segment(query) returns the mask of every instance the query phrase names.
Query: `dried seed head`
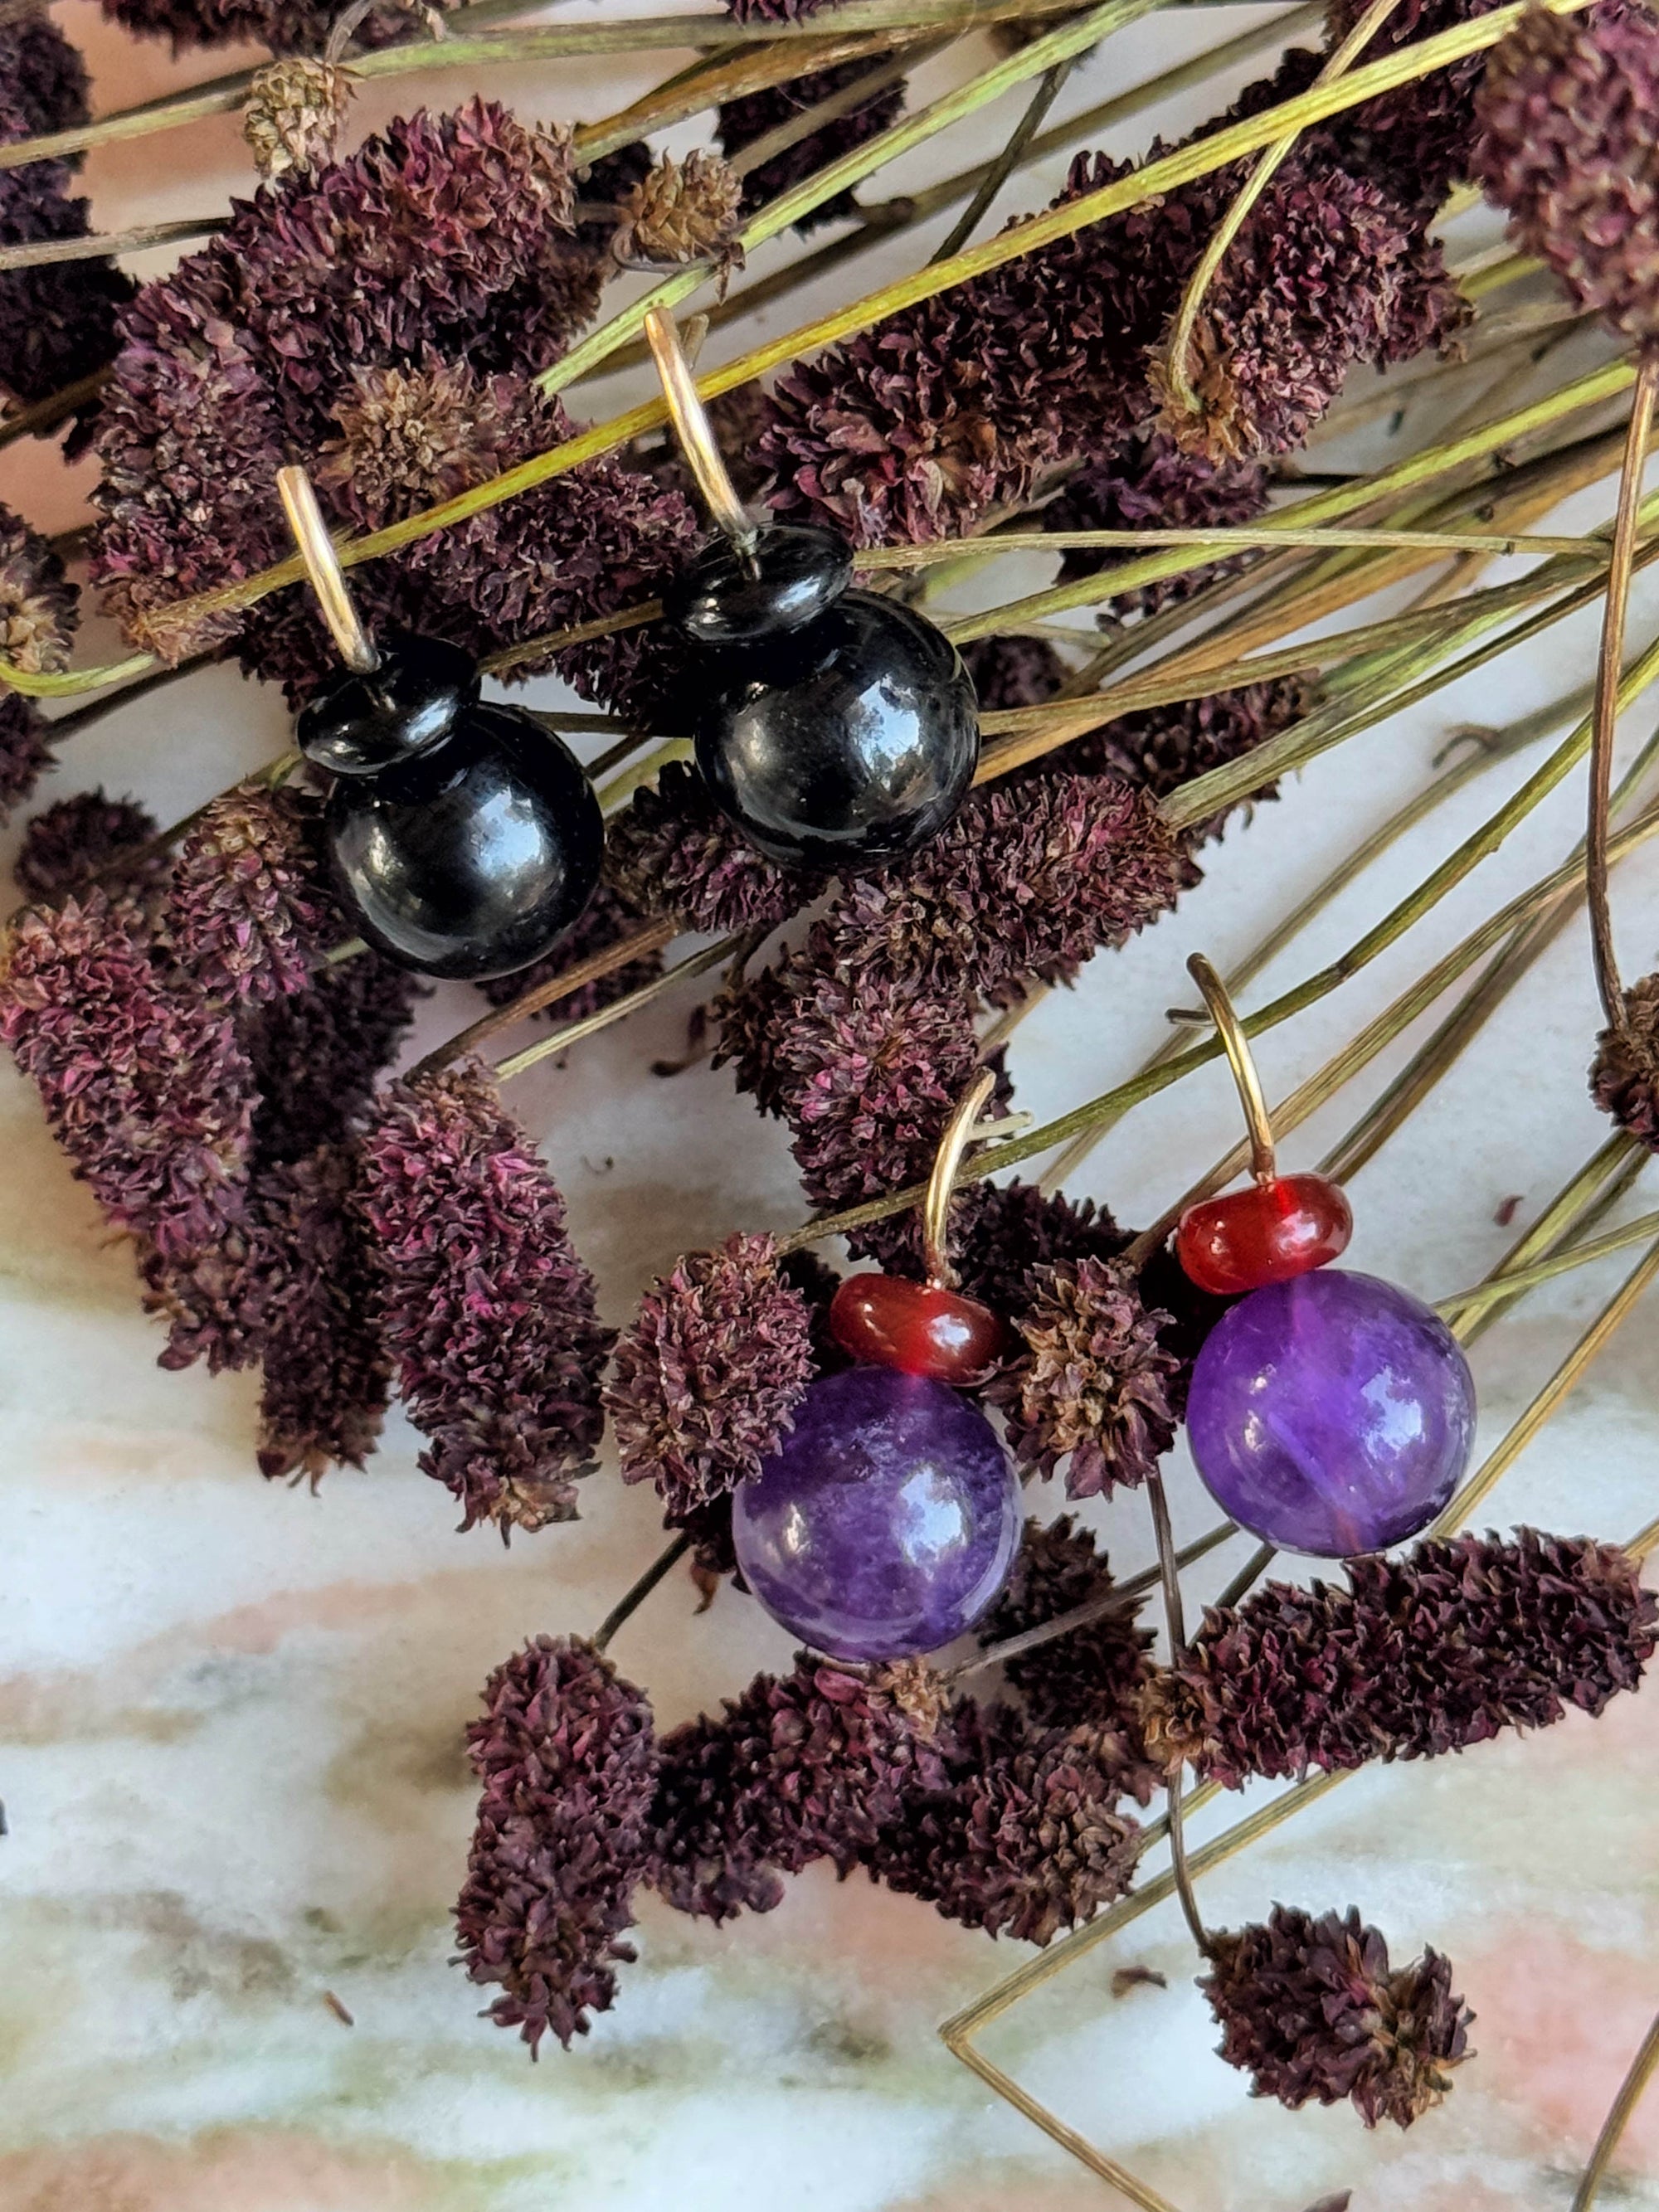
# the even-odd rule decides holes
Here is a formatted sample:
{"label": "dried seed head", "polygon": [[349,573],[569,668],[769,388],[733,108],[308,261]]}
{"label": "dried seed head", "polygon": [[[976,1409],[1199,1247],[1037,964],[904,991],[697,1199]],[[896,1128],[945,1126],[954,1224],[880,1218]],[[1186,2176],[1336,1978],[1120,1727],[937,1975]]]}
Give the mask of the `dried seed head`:
{"label": "dried seed head", "polygon": [[621,222],[611,242],[617,260],[676,264],[713,258],[741,264],[741,253],[733,247],[743,199],[742,183],[718,155],[696,149],[681,162],[666,155],[620,201]]}
{"label": "dried seed head", "polygon": [[1650,1151],[1659,1150],[1659,974],[1640,980],[1624,993],[1625,1023],[1605,1030],[1598,1038],[1597,1053],[1590,1072],[1590,1092],[1596,1103],[1620,1127]]}
{"label": "dried seed head", "polygon": [[333,160],[337,140],[356,90],[350,70],[320,60],[295,55],[270,64],[254,74],[243,115],[243,133],[263,179],[271,183],[295,171],[316,170]]}

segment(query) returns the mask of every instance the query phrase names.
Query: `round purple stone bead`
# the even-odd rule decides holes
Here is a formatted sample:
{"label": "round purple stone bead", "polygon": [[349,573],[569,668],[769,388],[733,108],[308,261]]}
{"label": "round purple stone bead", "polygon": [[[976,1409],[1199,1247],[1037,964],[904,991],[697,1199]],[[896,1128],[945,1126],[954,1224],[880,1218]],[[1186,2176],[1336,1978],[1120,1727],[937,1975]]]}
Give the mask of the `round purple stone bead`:
{"label": "round purple stone bead", "polygon": [[868,1661],[918,1656],[948,1644],[986,1612],[1006,1583],[1020,1534],[1019,1484],[1000,1438],[977,1407],[939,1382],[884,1368],[861,1365],[816,1381],[800,1404],[793,1431],[733,1496],[733,1531],[738,1564],[749,1587],[766,1611],[808,1644],[838,1659]]}
{"label": "round purple stone bead", "polygon": [[1433,1310],[1398,1286],[1364,1274],[1325,1268],[1256,1290],[1228,1311],[1206,1340],[1194,1367],[1188,1409],[1188,1437],[1200,1474],[1226,1512],[1243,1528],[1287,1551],[1340,1558],[1381,1549],[1418,1533],[1445,1504],[1470,1458],[1476,1408],[1473,1377],[1457,1342]]}

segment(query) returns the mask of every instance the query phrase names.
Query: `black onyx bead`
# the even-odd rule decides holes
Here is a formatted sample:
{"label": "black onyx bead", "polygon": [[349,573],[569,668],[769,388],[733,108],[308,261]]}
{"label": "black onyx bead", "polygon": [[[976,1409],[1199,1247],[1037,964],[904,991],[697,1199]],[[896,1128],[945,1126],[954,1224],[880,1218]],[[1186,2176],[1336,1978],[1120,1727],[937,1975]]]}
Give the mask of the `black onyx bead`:
{"label": "black onyx bead", "polygon": [[980,744],[974,687],[953,646],[934,625],[897,602],[851,589],[805,629],[708,656],[711,690],[696,708],[694,732],[698,767],[719,802],[754,844],[775,859],[837,869],[893,859],[936,836],[957,810],[974,775]]}
{"label": "black onyx bead", "polygon": [[685,635],[703,646],[723,646],[797,630],[823,615],[849,586],[853,563],[849,546],[830,532],[779,524],[758,529],[746,551],[721,538],[705,546],[672,580],[664,594],[665,617]]}
{"label": "black onyx bead", "polygon": [[306,757],[335,775],[365,776],[419,754],[442,739],[479,696],[480,674],[471,655],[452,643],[406,633],[394,633],[382,649],[380,666],[371,674],[348,673],[322,691],[301,711],[295,724],[295,742]]}
{"label": "black onyx bead", "polygon": [[580,915],[597,884],[603,850],[603,823],[597,799],[581,766],[563,743],[520,709],[480,704],[467,708],[446,740],[370,779],[342,777],[332,787],[324,815],[325,835],[337,879],[362,938],[398,963],[434,976],[477,980],[511,973],[544,957]]}

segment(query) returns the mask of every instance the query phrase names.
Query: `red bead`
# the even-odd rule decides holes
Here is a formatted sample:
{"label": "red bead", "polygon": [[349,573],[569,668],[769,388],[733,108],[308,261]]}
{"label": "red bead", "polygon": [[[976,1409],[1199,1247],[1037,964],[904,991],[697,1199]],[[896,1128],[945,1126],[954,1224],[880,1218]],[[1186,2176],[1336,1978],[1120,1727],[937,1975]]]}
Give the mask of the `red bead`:
{"label": "red bead", "polygon": [[982,1303],[938,1286],[879,1273],[865,1273],[843,1279],[830,1308],[830,1326],[839,1345],[855,1358],[963,1388],[983,1382],[995,1369],[1007,1334],[1002,1320]]}
{"label": "red bead", "polygon": [[1327,1264],[1345,1251],[1352,1234],[1352,1217],[1346,1196],[1338,1185],[1315,1173],[1281,1177],[1193,1206],[1181,1218],[1176,1235],[1176,1252],[1185,1273],[1201,1289],[1218,1295],[1235,1296],[1289,1279]]}

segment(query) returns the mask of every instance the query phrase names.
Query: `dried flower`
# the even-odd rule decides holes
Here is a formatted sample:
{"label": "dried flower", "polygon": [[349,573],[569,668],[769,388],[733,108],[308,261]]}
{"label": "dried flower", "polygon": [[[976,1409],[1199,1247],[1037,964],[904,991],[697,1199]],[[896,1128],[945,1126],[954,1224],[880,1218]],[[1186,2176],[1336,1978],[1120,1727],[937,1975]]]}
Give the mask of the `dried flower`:
{"label": "dried flower", "polygon": [[[1263,462],[1217,461],[1182,451],[1173,440],[1155,429],[1138,431],[1106,459],[1088,463],[1068,477],[1055,499],[1043,511],[1043,526],[1055,532],[1218,527],[1237,526],[1254,520],[1267,506],[1270,472]],[[1107,603],[1112,616],[1149,613],[1180,601],[1237,567],[1237,558],[1215,562],[1115,596]],[[1127,556],[1105,550],[1067,549],[1060,562],[1062,580],[1102,573]]]}
{"label": "dried flower", "polygon": [[[1113,774],[1159,799],[1207,771],[1249,754],[1302,718],[1309,710],[1314,695],[1304,678],[1288,678],[1126,714],[1060,749],[1058,759],[1081,771]],[[1231,810],[1224,810],[1188,834],[1194,842],[1218,833]],[[1255,793],[1247,805],[1277,796],[1276,782]]]}
{"label": "dried flower", "polygon": [[[65,895],[83,887],[122,856],[134,854],[156,836],[160,826],[145,808],[131,799],[111,799],[100,786],[53,803],[27,822],[13,872],[17,884],[33,902],[55,904]],[[156,852],[120,872],[118,889],[128,893],[156,888],[170,870],[167,854]]]}
{"label": "dried flower", "polygon": [[305,1477],[313,1487],[329,1464],[361,1467],[375,1445],[386,1411],[392,1368],[374,1318],[374,1269],[351,1200],[359,1173],[356,1157],[343,1146],[328,1145],[300,1161],[270,1164],[257,1180],[254,1204],[262,1235],[274,1256],[274,1279],[259,1330],[258,1346],[264,1374],[258,1459],[265,1477]]}
{"label": "dried flower", "polygon": [[995,1378],[989,1395],[1004,1408],[1010,1444],[1018,1462],[1048,1477],[1066,1460],[1066,1495],[1076,1500],[1143,1482],[1173,1443],[1176,1423],[1170,1385],[1179,1364],[1159,1340],[1170,1316],[1143,1305],[1133,1278],[1117,1261],[1087,1258],[1058,1263],[1039,1273],[1036,1297],[1017,1322],[1027,1353]]}
{"label": "dried flower", "polygon": [[1162,1749],[1188,1755],[1201,1773],[1232,1788],[1251,1775],[1278,1777],[1464,1749],[1508,1728],[1543,1727],[1561,1717],[1568,1704],[1598,1715],[1616,1692],[1634,1688],[1654,1648],[1659,1607],[1640,1583],[1638,1565],[1618,1547],[1522,1528],[1506,1543],[1494,1535],[1423,1540],[1402,1559],[1364,1558],[1347,1563],[1349,1586],[1270,1584],[1236,1607],[1210,1609],[1186,1659],[1150,1688],[1148,1731]]}
{"label": "dried flower", "polygon": [[[500,1006],[638,931],[645,917],[641,908],[605,879],[601,880],[580,918],[562,938],[555,951],[530,967],[483,981],[479,987],[490,1005]],[[663,955],[659,950],[641,956],[554,1000],[538,1011],[540,1018],[556,1026],[586,1018],[648,984],[663,972]]]}
{"label": "dried flower", "polygon": [[238,1002],[286,996],[303,989],[325,952],[341,938],[343,927],[332,899],[323,888],[311,834],[317,811],[315,802],[289,787],[275,790],[257,778],[216,798],[182,841],[161,925],[170,951],[209,996]]}
{"label": "dried flower", "polygon": [[[1086,1727],[1096,1732],[1096,1754],[1115,1774],[1118,1795],[1132,1795],[1145,1805],[1164,1782],[1164,1771],[1146,1754],[1139,1718],[1140,1692],[1151,1676],[1152,1634],[1138,1624],[1139,1599],[1006,1662],[1005,1672],[1036,1726],[1060,1729]],[[1028,1520],[1009,1583],[995,1607],[976,1632],[981,1646],[990,1646],[1113,1595],[1116,1586],[1105,1556],[1096,1553],[1094,1535],[1065,1514],[1047,1527]]]}
{"label": "dried flower", "polygon": [[42,774],[52,765],[53,756],[47,740],[49,726],[31,699],[9,690],[0,690],[0,823],[7,820],[14,808],[30,794]]}
{"label": "dried flower", "polygon": [[593,1282],[567,1235],[563,1200],[532,1144],[501,1105],[486,1071],[474,1063],[398,1080],[377,1097],[362,1143],[362,1176],[356,1198],[380,1272],[377,1316],[387,1349],[398,1363],[399,1394],[430,1442],[419,1463],[463,1504],[465,1528],[489,1519],[507,1534],[576,1516],[575,1479],[588,1471],[602,1426],[599,1382],[613,1334],[597,1322]]}
{"label": "dried flower", "polygon": [[88,119],[89,80],[82,53],[45,12],[28,12],[17,15],[0,27],[0,140],[31,137],[82,125]]}
{"label": "dried flower", "polygon": [[[102,0],[105,12],[134,33],[168,37],[175,52],[185,47],[211,46],[250,40],[278,54],[313,52],[323,49],[339,10],[330,0]],[[402,0],[390,0],[374,10],[353,31],[353,44],[362,49],[374,48],[410,37],[425,35],[412,9]],[[431,4],[444,8],[450,0],[431,0]]]}
{"label": "dried flower", "polygon": [[301,1159],[321,1146],[343,1139],[356,1121],[412,1022],[414,1005],[427,990],[417,977],[370,950],[313,974],[308,987],[289,997],[249,1006],[242,1015],[241,1036],[254,1070],[258,1087],[253,1129],[254,1156],[260,1163]]}
{"label": "dried flower", "polygon": [[724,934],[777,927],[815,896],[822,882],[802,871],[781,866],[748,842],[716,805],[700,775],[686,763],[671,763],[662,769],[655,788],[643,785],[607,827],[606,874],[624,895],[646,911],[674,913],[691,928]]}
{"label": "dried flower", "polygon": [[53,1131],[111,1221],[145,1237],[166,1255],[191,1254],[210,1245],[242,1209],[252,1124],[252,1074],[228,1018],[151,955],[131,909],[118,910],[96,889],[53,911],[29,910],[11,933],[0,983],[0,1034],[40,1091]]}
{"label": "dried flower", "polygon": [[911,1793],[902,1821],[884,1831],[866,1856],[872,1875],[888,1887],[928,1899],[943,1916],[988,1932],[1044,1945],[1064,1929],[1082,1923],[1128,1887],[1140,1850],[1137,1825],[1112,1810],[1120,1791],[1092,1730],[1039,1729],[1007,1705],[982,1707],[963,1699],[954,1711],[947,1734],[950,1778],[943,1790]]}
{"label": "dried flower", "polygon": [[[1004,1187],[980,1182],[956,1193],[951,1217],[951,1250],[963,1290],[1011,1318],[1026,1310],[1035,1291],[1032,1272],[1060,1260],[1115,1257],[1130,1239],[1092,1199],[1077,1202],[1016,1179]],[[887,1270],[920,1277],[923,1269],[920,1224],[914,1212],[884,1218],[848,1234],[848,1249],[858,1257],[873,1257]]]}
{"label": "dried flower", "polygon": [[[744,179],[744,213],[760,207],[887,129],[902,108],[905,94],[902,82],[884,88],[846,115],[825,125],[748,172]],[[871,70],[868,62],[854,60],[760,90],[722,105],[717,114],[716,135],[726,155],[734,155],[811,107],[838,94]],[[835,0],[727,0],[727,12],[738,22],[805,20]],[[825,222],[854,212],[854,195],[849,191],[840,193],[799,220],[795,227],[802,235]]]}
{"label": "dried flower", "polygon": [[1599,1107],[1650,1151],[1659,1150],[1659,974],[1641,979],[1624,993],[1625,1023],[1609,1027],[1601,1034],[1590,1073],[1590,1093]]}
{"label": "dried flower", "polygon": [[1646,6],[1603,0],[1571,20],[1532,9],[1492,52],[1476,103],[1475,172],[1491,195],[1510,212],[1510,235],[1524,251],[1546,261],[1580,313],[1595,313],[1646,349],[1659,343],[1659,153],[1652,122],[1659,95],[1659,21]]}
{"label": "dried flower", "polygon": [[262,179],[273,182],[295,172],[313,171],[331,162],[356,89],[349,70],[325,61],[297,55],[271,64],[253,75],[243,114],[243,136],[252,149]]}
{"label": "dried flower", "polygon": [[[78,595],[48,543],[8,508],[0,505],[0,653],[28,673],[59,673],[68,667],[72,635],[78,623]],[[0,822],[27,796],[52,760],[47,720],[29,696],[0,687]],[[0,383],[5,382],[3,351],[0,349]],[[7,280],[0,276],[0,294]]]}
{"label": "dried flower", "polygon": [[660,1788],[654,1815],[655,1854],[650,1881],[671,1905],[719,1923],[743,1910],[769,1911],[782,1897],[780,1877],[827,1856],[844,1875],[871,1849],[913,1793],[944,1783],[932,1708],[908,1676],[859,1673],[802,1653],[792,1674],[779,1680],[763,1674],[717,1717],[702,1717],[662,1739]]}
{"label": "dried flower", "polygon": [[646,177],[629,190],[620,203],[621,221],[611,243],[618,261],[678,264],[712,258],[728,265],[741,265],[742,253],[733,244],[740,220],[742,184],[720,158],[699,148],[680,162],[665,154]]}
{"label": "dried flower", "polygon": [[962,658],[974,684],[980,708],[984,713],[1041,704],[1060,690],[1070,673],[1056,649],[1045,640],[1018,635],[989,636],[969,642],[962,649]]}
{"label": "dried flower", "polygon": [[1468,2057],[1467,2035],[1474,2016],[1450,1989],[1450,1961],[1431,1948],[1408,1967],[1391,1971],[1386,1941],[1377,1929],[1362,1923],[1357,1908],[1316,1919],[1300,1909],[1275,1905],[1267,1922],[1212,1936],[1210,1972],[1199,1982],[1224,2033],[1219,2055],[1252,2076],[1252,2092],[1297,2110],[1312,2100],[1327,2106],[1350,2099],[1370,2128],[1385,2117],[1404,2129],[1442,2101],[1450,2086],[1449,2071]]}
{"label": "dried flower", "polygon": [[565,2045],[614,2000],[616,1963],[632,1961],[635,1950],[617,1939],[633,1923],[632,1892],[645,1871],[658,1761],[649,1704],[591,1646],[575,1638],[539,1637],[500,1667],[484,1686],[484,1717],[467,1728],[469,1755],[483,1786],[467,1878],[455,1911],[461,1954],[473,1982],[502,1986],[489,2015],[498,2026],[517,2026],[533,2054],[549,2030]]}
{"label": "dried flower", "polygon": [[811,1312],[805,1299],[780,1276],[772,1237],[737,1234],[718,1251],[686,1255],[642,1297],[635,1319],[617,1343],[614,1376],[603,1397],[614,1425],[624,1480],[653,1480],[674,1524],[753,1474],[793,1425],[794,1409],[813,1376]]}

